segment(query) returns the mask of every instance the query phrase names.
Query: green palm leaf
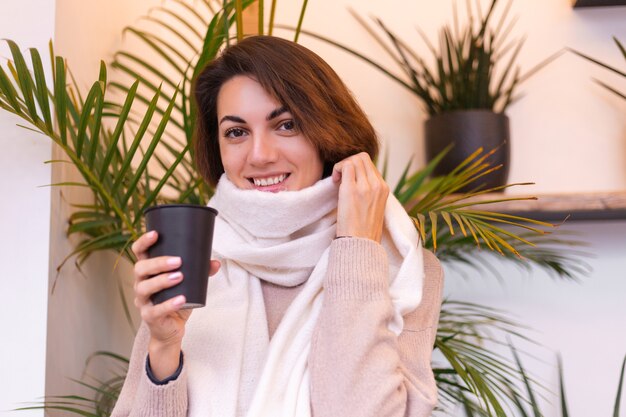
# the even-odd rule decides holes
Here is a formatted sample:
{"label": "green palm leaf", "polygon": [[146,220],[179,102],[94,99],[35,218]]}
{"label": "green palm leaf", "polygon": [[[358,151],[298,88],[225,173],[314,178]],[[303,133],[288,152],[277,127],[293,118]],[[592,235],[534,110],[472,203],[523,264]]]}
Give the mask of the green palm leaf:
{"label": "green palm leaf", "polygon": [[510,359],[485,348],[485,343],[505,346],[509,343],[501,340],[495,335],[503,333],[531,341],[521,333],[524,327],[508,318],[502,311],[471,303],[457,301],[445,300],[442,307],[435,345],[435,349],[442,353],[448,366],[435,366],[434,371],[444,408],[453,404],[461,403],[471,415],[500,416],[509,416],[506,410],[517,401],[526,402],[524,393],[518,387],[518,383],[527,384],[535,389],[540,387],[520,371]]}
{"label": "green palm leaf", "polygon": [[483,245],[490,249],[485,255],[496,253],[505,259],[513,261],[524,268],[536,265],[560,277],[574,279],[589,272],[589,267],[581,259],[582,252],[572,252],[569,247],[583,245],[579,241],[566,238],[554,238],[553,233],[556,228],[554,224],[494,211],[479,210],[482,204],[497,204],[509,201],[534,199],[534,197],[498,197],[478,202],[472,201],[474,197],[507,188],[526,184],[511,184],[490,189],[480,189],[467,193],[456,193],[460,188],[478,179],[495,168],[486,161],[493,151],[485,153],[481,148],[465,160],[447,176],[429,179],[436,166],[451,148],[447,148],[422,169],[412,172],[408,163],[394,188],[394,194],[403,205],[413,220],[422,238],[425,247],[435,251],[440,260],[461,262],[481,270],[484,266],[480,257],[475,256],[474,249]]}
{"label": "green palm leaf", "polygon": [[[143,207],[145,184],[139,184],[139,180],[159,142],[162,134],[154,135],[150,145],[135,169],[131,163],[146,133],[148,125],[156,119],[154,115],[159,94],[155,95],[143,120],[144,127],[138,130],[132,145],[123,158],[119,152],[118,143],[124,129],[124,122],[133,104],[135,87],[132,87],[120,114],[117,124],[113,132],[103,127],[103,112],[106,89],[106,67],[102,64],[99,80],[95,82],[84,101],[72,100],[70,87],[65,87],[65,61],[59,57],[51,57],[57,64],[50,83],[45,80],[42,64],[37,54],[31,54],[32,69],[39,81],[33,82],[25,61],[18,47],[13,43],[11,48],[16,76],[23,79],[21,83],[11,83],[7,76],[0,87],[0,96],[7,105],[5,109],[16,114],[57,143],[69,160],[75,165],[82,176],[85,185],[93,190],[95,201],[95,212],[109,216],[95,223],[90,219],[76,219],[68,232],[75,233],[79,231],[89,236],[79,244],[74,254],[81,254],[82,260],[93,251],[108,249],[121,250],[129,240],[137,237],[141,229],[136,229],[135,219],[142,217],[139,208]],[[50,118],[47,114],[53,103],[57,113],[57,128],[49,131]],[[44,105],[28,106],[29,97],[49,97],[48,108]],[[166,113],[158,120],[162,131],[168,123],[174,100],[172,100]],[[66,141],[68,131],[73,132],[71,142]],[[46,85],[55,85],[55,91],[48,91]],[[167,174],[162,180],[168,180]]]}

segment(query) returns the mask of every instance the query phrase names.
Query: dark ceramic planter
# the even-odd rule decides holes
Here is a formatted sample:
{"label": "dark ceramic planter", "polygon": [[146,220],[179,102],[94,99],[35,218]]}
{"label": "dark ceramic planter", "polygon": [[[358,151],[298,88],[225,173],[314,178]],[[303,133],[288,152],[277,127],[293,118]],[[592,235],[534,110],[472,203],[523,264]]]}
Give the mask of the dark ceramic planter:
{"label": "dark ceramic planter", "polygon": [[436,115],[428,119],[425,124],[425,139],[427,160],[431,160],[452,143],[455,144],[434,171],[434,175],[444,175],[449,173],[481,146],[486,153],[498,148],[496,152],[488,159],[492,167],[502,164],[501,168],[480,178],[474,183],[470,184],[459,191],[467,192],[483,184],[482,190],[507,184],[510,158],[510,146],[509,119],[504,113],[495,113],[489,110],[460,110]]}
{"label": "dark ceramic planter", "polygon": [[177,270],[182,272],[184,278],[179,284],[156,293],[152,298],[154,305],[181,294],[185,295],[186,301],[182,308],[195,308],[204,306],[206,302],[206,297],[215,218],[218,211],[207,206],[175,204],[155,206],[145,210],[146,227],[148,231],[154,230],[158,231],[158,241],[148,249],[148,257],[169,256],[179,256],[182,260],[182,266]]}

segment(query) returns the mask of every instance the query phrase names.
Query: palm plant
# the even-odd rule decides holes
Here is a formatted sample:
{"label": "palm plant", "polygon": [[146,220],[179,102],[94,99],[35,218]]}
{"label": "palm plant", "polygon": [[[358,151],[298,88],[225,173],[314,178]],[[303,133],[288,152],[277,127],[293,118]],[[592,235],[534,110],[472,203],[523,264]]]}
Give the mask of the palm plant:
{"label": "palm plant", "polygon": [[[98,79],[84,98],[63,59],[50,50],[53,67],[51,79],[46,78],[39,51],[30,49],[30,69],[19,47],[9,40],[13,60],[0,69],[0,108],[19,116],[35,130],[51,138],[78,170],[84,182],[53,185],[88,187],[93,193],[93,203],[78,205],[71,216],[68,234],[79,234],[83,239],[66,259],[76,256],[80,264],[96,251],[113,250],[131,262],[135,259],[128,247],[143,231],[142,210],[154,203],[206,203],[212,192],[195,171],[190,147],[196,111],[190,96],[191,83],[201,67],[215,57],[221,48],[232,41],[231,31],[241,40],[241,14],[250,1],[234,0],[220,4],[215,0],[204,0],[195,7],[187,4],[182,12],[163,7],[175,20],[197,24],[184,30],[154,15],[146,17],[159,29],[153,32],[132,27],[125,30],[146,44],[159,60],[158,65],[129,51],[118,51],[111,66],[134,81],[109,81],[107,67],[103,62]],[[464,260],[480,268],[479,262],[463,255],[481,245],[496,253],[526,265],[533,263],[564,276],[572,276],[584,270],[575,258],[562,255],[557,248],[534,249],[538,243],[555,241],[546,237],[552,224],[499,213],[477,210],[469,198],[492,190],[479,190],[455,196],[460,188],[498,167],[491,167],[481,149],[446,177],[429,179],[440,158],[420,170],[411,170],[409,164],[394,191],[414,220],[427,247],[436,251],[443,258]],[[443,397],[471,405],[488,414],[503,415],[501,401],[512,398],[501,387],[514,385],[515,369],[502,358],[485,350],[480,344],[490,339],[488,329],[497,327],[513,334],[518,333],[516,324],[488,309],[450,301],[444,304],[436,348],[447,358],[448,365],[435,369]],[[103,403],[117,397],[118,383],[90,386],[100,396],[95,401],[71,396],[50,401],[79,402],[72,410],[71,404],[46,402],[45,407],[65,406],[67,411],[84,415],[109,415]],[[175,47],[172,40],[161,37],[155,33],[167,34],[187,45],[187,50]],[[119,103],[109,99],[112,89],[123,95]],[[306,6],[305,0],[296,31],[297,38]],[[269,29],[271,34],[275,4],[273,0]],[[476,204],[506,201],[514,198],[500,198]],[[174,75],[168,78],[163,70],[165,65]],[[261,12],[258,25],[263,30],[263,16]],[[509,227],[517,228],[523,232],[512,232]]]}
{"label": "palm plant", "polygon": [[[604,68],[610,71],[623,77],[626,77],[626,72],[604,63],[590,56],[569,47],[568,50],[579,56]],[[618,89],[607,84],[599,80],[594,80],[599,84],[608,90],[620,97],[626,100],[626,92],[618,90]],[[626,60],[626,49],[619,40],[614,36],[613,39],[623,56]]]}

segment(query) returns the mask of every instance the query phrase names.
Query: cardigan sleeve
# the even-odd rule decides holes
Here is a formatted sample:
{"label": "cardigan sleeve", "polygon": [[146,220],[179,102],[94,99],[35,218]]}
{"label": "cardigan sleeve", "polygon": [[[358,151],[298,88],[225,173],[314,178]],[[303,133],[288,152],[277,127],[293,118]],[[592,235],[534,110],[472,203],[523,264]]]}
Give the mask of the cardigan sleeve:
{"label": "cardigan sleeve", "polygon": [[110,417],[183,417],[187,415],[188,402],[187,391],[187,377],[186,369],[184,365],[177,378],[162,385],[155,384],[148,376],[146,370],[146,362],[149,338],[149,329],[143,322],[136,336],[132,351],[128,370],[122,390]]}
{"label": "cardigan sleeve", "polygon": [[[353,238],[335,240],[331,246],[329,264],[325,285],[325,296],[321,312],[313,336],[309,364],[311,372],[311,404],[314,417],[339,416],[429,417],[437,402],[437,390],[430,363],[440,306],[441,288],[424,288],[423,300],[417,310],[406,316],[404,330],[398,337],[386,327],[393,314],[393,308],[388,289],[388,264],[386,252],[381,245],[368,239]],[[434,256],[425,252],[425,260],[432,264]],[[436,272],[441,274],[440,267]]]}

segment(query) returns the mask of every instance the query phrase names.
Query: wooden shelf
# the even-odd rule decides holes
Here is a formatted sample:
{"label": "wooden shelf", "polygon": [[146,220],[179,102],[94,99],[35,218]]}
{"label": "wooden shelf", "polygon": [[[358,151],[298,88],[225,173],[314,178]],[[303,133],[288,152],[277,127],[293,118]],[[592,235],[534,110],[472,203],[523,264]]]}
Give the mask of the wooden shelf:
{"label": "wooden shelf", "polygon": [[[562,221],[569,216],[568,221],[577,220],[607,220],[626,219],[626,190],[616,192],[594,193],[551,194],[537,195],[538,200],[520,200],[510,201],[493,204],[481,205],[480,209],[492,210],[531,218],[539,220]],[[497,194],[487,194],[476,198],[471,201],[482,201],[505,197],[525,197],[521,195]]]}
{"label": "wooden shelf", "polygon": [[590,7],[619,6],[626,6],[626,0],[574,0],[573,5],[575,8]]}

